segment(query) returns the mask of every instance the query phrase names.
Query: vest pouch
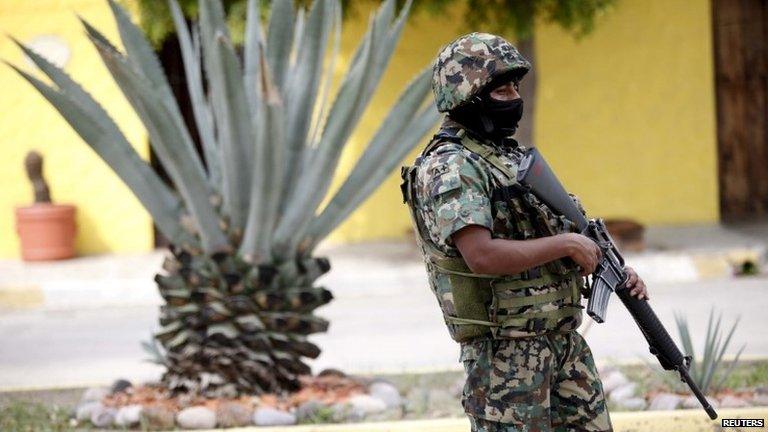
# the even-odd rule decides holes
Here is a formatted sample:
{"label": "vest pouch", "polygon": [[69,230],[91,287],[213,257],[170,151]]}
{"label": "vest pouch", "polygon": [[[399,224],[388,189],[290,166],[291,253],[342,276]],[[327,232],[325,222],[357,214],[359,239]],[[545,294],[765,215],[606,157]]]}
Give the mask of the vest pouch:
{"label": "vest pouch", "polygon": [[446,309],[444,308],[445,317],[451,328],[451,337],[458,342],[465,342],[481,336],[487,336],[491,334],[491,327],[496,325],[490,322],[489,309],[493,299],[493,293],[491,283],[495,276],[473,274],[461,258],[433,258],[430,263],[434,270],[448,278],[450,283],[453,314],[446,314]]}
{"label": "vest pouch", "polygon": [[[456,314],[458,318],[465,320],[475,320],[481,322],[489,322],[489,317],[488,310],[489,306],[492,301],[493,294],[490,285],[489,280],[468,277],[456,274],[450,274],[449,278],[451,282],[451,288]],[[462,342],[490,334],[490,327],[486,325],[454,322],[455,330],[455,341]]]}

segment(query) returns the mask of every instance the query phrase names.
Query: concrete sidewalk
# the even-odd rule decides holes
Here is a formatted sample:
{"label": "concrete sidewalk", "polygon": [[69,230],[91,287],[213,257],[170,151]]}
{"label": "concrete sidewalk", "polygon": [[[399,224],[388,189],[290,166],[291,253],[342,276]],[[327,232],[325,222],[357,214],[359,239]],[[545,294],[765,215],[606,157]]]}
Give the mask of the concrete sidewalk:
{"label": "concrete sidewalk", "polygon": [[[147,357],[138,342],[148,339],[157,322],[160,299],[151,277],[159,270],[163,251],[134,256],[99,256],[54,263],[28,264],[12,261],[0,262],[0,290],[15,290],[18,296],[4,296],[6,308],[0,315],[0,388],[18,388],[107,384],[119,376],[138,381],[157,378],[163,369],[141,361]],[[328,366],[359,373],[459,369],[457,345],[447,336],[436,301],[427,286],[424,268],[414,245],[402,242],[323,247],[320,253],[329,257],[334,268],[317,282],[333,291],[335,300],[317,312],[331,322],[329,332],[311,337],[324,351],[312,365],[316,372]],[[768,339],[762,335],[768,326],[768,280],[765,276],[738,278],[729,277],[728,258],[738,250],[763,255],[765,248],[757,244],[740,243],[723,250],[706,247],[651,252],[627,257],[649,283],[654,310],[674,335],[674,312],[684,312],[694,332],[694,345],[701,349],[710,308],[722,310],[726,327],[739,315],[743,318],[733,339],[733,352],[746,342],[745,357],[768,357]],[[619,301],[609,305],[607,324],[593,325],[586,336],[598,362],[650,360],[644,340]],[[697,271],[702,256],[719,262],[721,273]]]}
{"label": "concrete sidewalk", "polygon": [[[64,310],[111,306],[125,307],[130,306],[158,305],[162,302],[152,277],[159,271],[166,250],[157,250],[149,253],[134,255],[103,255],[82,257],[69,260],[39,263],[28,263],[18,260],[0,260],[0,310]],[[765,264],[768,248],[768,223],[734,227],[710,226],[649,229],[646,236],[648,247],[647,252],[626,255],[627,262],[637,270],[649,285],[690,282],[731,277],[733,265],[748,259]],[[328,257],[334,267],[330,279],[340,278],[345,282],[364,281],[367,276],[402,271],[403,266],[423,267],[415,245],[410,241],[341,245],[322,245],[317,254]],[[414,270],[400,275],[403,285],[421,284],[423,271]],[[390,289],[390,286],[372,287],[367,285],[367,289]],[[335,284],[326,282],[332,290]]]}

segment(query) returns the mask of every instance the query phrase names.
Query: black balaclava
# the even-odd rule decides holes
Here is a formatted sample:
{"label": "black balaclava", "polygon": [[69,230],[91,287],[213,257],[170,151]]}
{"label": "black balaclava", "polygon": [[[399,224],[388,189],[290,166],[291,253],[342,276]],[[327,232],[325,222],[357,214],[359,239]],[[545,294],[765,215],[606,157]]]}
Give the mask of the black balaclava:
{"label": "black balaclava", "polygon": [[490,91],[514,79],[513,77],[505,76],[493,81],[486,89],[476,96],[468,103],[456,108],[449,113],[449,117],[479,135],[498,143],[504,143],[504,139],[513,135],[523,114],[523,102],[521,98],[505,101],[495,99],[490,96]]}

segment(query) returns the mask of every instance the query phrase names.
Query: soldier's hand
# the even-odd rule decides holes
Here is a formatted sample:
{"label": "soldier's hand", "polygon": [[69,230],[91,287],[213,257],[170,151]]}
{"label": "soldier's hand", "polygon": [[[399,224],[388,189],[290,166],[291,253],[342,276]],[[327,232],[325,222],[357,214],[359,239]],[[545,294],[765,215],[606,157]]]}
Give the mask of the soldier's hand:
{"label": "soldier's hand", "polygon": [[626,287],[630,289],[630,295],[638,298],[639,299],[649,299],[646,286],[643,280],[641,279],[633,268],[626,266],[624,269],[628,276]]}
{"label": "soldier's hand", "polygon": [[568,255],[582,270],[582,276],[586,276],[594,272],[602,256],[602,252],[596,243],[586,236],[576,233],[568,233],[563,235],[566,241],[566,248]]}

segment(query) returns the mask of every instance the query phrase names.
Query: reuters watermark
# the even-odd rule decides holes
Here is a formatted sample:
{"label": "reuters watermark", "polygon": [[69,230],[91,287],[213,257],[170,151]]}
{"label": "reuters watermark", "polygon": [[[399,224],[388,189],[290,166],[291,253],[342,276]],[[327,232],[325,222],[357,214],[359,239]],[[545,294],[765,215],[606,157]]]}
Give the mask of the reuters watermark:
{"label": "reuters watermark", "polygon": [[727,427],[750,428],[765,428],[765,419],[750,419],[736,418],[732,419],[722,418],[721,421],[721,427],[725,428]]}

